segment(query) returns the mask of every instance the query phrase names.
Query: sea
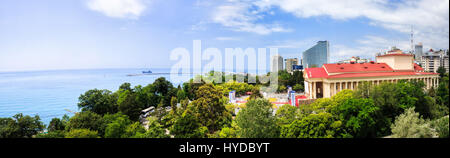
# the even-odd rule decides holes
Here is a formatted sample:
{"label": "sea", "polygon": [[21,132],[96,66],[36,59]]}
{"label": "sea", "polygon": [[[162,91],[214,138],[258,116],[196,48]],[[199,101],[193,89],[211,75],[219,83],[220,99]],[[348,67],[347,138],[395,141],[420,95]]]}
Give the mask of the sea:
{"label": "sea", "polygon": [[11,117],[18,113],[31,116],[38,115],[47,126],[51,119],[56,117],[59,118],[66,114],[71,116],[80,111],[77,105],[79,96],[90,89],[107,89],[114,92],[118,89],[121,84],[126,82],[130,83],[132,87],[139,85],[145,86],[152,83],[159,77],[164,77],[171,82],[175,87],[193,77],[193,74],[170,74],[170,69],[151,69],[152,74],[142,75],[142,71],[147,71],[147,69],[134,69],[103,69],[81,70],[62,70],[40,71],[0,72],[0,117]]}

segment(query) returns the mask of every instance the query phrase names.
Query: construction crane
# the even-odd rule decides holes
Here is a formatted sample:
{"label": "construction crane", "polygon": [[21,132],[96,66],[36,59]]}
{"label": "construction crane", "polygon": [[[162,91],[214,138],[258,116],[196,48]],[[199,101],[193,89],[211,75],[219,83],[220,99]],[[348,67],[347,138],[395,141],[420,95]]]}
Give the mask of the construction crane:
{"label": "construction crane", "polygon": [[64,110],[74,114],[77,114],[77,112],[74,112],[68,109],[64,109]]}

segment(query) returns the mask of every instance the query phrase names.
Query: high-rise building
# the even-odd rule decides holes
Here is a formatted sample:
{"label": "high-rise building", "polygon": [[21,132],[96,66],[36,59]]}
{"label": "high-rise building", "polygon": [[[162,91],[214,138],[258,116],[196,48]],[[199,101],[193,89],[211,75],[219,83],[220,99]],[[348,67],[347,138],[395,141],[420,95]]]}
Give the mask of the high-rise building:
{"label": "high-rise building", "polygon": [[418,43],[420,44],[415,45],[415,51],[414,49],[415,56],[415,60],[420,62],[421,58],[422,60],[423,51],[423,47],[422,43]]}
{"label": "high-rise building", "polygon": [[327,41],[318,41],[317,44],[304,52],[303,53],[303,65],[305,68],[316,67],[322,67],[323,64],[325,64],[329,63],[330,56],[329,55],[329,42]]}
{"label": "high-rise building", "polygon": [[283,70],[283,58],[279,55],[274,55],[273,57],[272,55],[271,64],[271,72],[277,72],[281,70]]}
{"label": "high-rise building", "polygon": [[298,59],[296,58],[288,58],[290,59],[285,59],[285,67],[286,71],[290,73],[293,72],[293,67],[294,65],[298,65]]}

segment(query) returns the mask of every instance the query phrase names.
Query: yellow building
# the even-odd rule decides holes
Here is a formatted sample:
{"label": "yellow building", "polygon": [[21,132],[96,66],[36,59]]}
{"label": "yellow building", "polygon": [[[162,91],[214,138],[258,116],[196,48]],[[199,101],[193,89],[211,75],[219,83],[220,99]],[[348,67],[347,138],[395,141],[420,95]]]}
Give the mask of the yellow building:
{"label": "yellow building", "polygon": [[309,99],[328,98],[345,89],[355,90],[361,83],[366,81],[377,85],[383,82],[396,82],[400,80],[419,80],[425,82],[426,88],[437,87],[438,85],[439,75],[436,73],[426,72],[425,73],[421,67],[414,63],[414,57],[410,54],[405,54],[394,53],[381,55],[376,57],[376,62],[372,61],[368,63],[354,63],[356,62],[347,63],[325,64],[319,68],[306,68],[304,72],[305,84],[305,94]]}

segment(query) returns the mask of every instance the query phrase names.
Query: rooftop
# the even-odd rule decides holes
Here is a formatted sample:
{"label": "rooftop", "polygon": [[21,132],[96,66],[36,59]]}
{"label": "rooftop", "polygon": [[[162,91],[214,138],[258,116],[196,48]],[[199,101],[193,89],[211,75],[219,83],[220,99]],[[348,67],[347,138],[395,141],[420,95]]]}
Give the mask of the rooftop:
{"label": "rooftop", "polygon": [[[416,64],[414,64],[414,71],[396,71],[384,63],[355,63],[353,64],[324,64],[324,66],[320,68],[306,68],[305,71],[308,78],[343,78],[364,77],[387,76],[401,76],[422,75],[433,75],[437,73],[423,72],[423,68]],[[340,73],[338,74],[330,75],[329,73]]]}
{"label": "rooftop", "polygon": [[330,73],[335,73],[354,72],[377,72],[381,71],[384,72],[393,71],[393,69],[388,65],[384,63],[379,63],[371,62],[369,63],[346,63],[328,64],[324,64],[323,66],[329,74]]}

